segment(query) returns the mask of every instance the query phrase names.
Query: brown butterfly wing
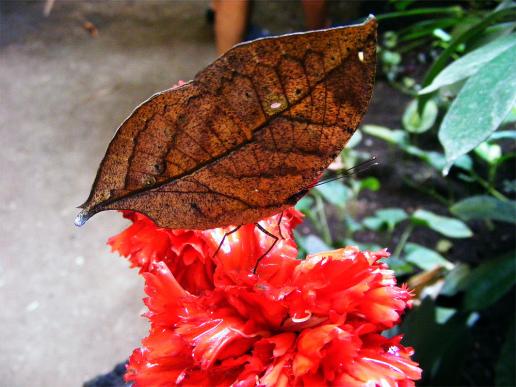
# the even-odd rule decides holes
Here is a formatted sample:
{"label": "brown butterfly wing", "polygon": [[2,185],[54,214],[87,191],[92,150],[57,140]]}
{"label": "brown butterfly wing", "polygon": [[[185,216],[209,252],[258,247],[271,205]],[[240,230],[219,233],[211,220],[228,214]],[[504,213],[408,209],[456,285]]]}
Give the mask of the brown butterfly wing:
{"label": "brown butterfly wing", "polygon": [[360,25],[263,39],[237,46],[196,75],[194,80],[181,87],[158,94],[139,106],[119,129],[111,143],[101,164],[90,195],[76,221],[80,225],[96,212],[112,209],[131,209],[148,215],[160,226],[172,228],[201,229],[253,222],[292,206],[339,153],[356,129],[366,110],[372,91],[375,70],[376,21],[372,18]]}

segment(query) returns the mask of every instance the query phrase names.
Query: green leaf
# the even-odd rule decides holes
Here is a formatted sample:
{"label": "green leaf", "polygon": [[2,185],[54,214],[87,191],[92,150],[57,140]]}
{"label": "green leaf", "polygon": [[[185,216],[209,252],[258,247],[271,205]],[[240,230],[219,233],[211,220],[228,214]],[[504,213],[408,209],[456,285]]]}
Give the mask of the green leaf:
{"label": "green leaf", "polygon": [[397,224],[403,221],[408,218],[407,214],[403,209],[397,208],[387,208],[376,211],[376,217],[380,218],[384,222],[386,223],[389,230],[392,231]]}
{"label": "green leaf", "polygon": [[502,131],[497,131],[492,134],[488,139],[488,141],[504,140],[505,139],[516,140],[516,130],[500,130]]}
{"label": "green leaf", "polygon": [[307,252],[308,254],[312,254],[325,251],[329,251],[333,250],[333,248],[327,245],[325,242],[315,235],[311,234],[304,238],[303,243],[303,247]]}
{"label": "green leaf", "polygon": [[436,322],[439,324],[445,324],[457,311],[456,309],[450,308],[441,307],[437,307],[436,310]]}
{"label": "green leaf", "polygon": [[430,85],[419,91],[420,95],[432,92],[444,86],[450,85],[462,80],[474,74],[485,64],[506,50],[516,45],[516,33],[501,37],[467,54],[453,62],[441,71],[434,79]]}
{"label": "green leaf", "polygon": [[382,229],[386,229],[390,232],[392,232],[397,224],[408,218],[407,213],[403,209],[395,208],[387,208],[376,211],[375,216],[365,218],[362,223],[368,228],[374,231],[378,231]]}
{"label": "green leaf", "polygon": [[379,180],[377,178],[373,177],[367,177],[367,178],[360,180],[360,190],[368,189],[369,190],[375,192],[379,190],[381,185]]}
{"label": "green leaf", "polygon": [[405,260],[392,256],[391,257],[384,259],[382,259],[382,262],[384,262],[390,267],[388,268],[392,270],[395,272],[396,276],[399,276],[413,273],[415,269],[414,270],[414,266],[410,263],[405,261]]}
{"label": "green leaf", "polygon": [[[516,106],[513,106],[509,113],[504,119],[502,123],[502,125],[507,125],[514,124],[516,121]],[[513,138],[514,140],[514,136],[510,138]],[[514,132],[513,130],[512,132]]]}
{"label": "green leaf", "polygon": [[471,231],[464,222],[453,218],[437,215],[429,211],[420,209],[412,214],[411,219],[416,225],[423,225],[448,237],[455,238],[467,238],[473,235]]}
{"label": "green leaf", "polygon": [[446,296],[453,296],[460,292],[464,290],[468,277],[470,273],[470,269],[468,265],[462,264],[458,264],[449,272],[447,274],[444,280],[445,281],[443,286],[441,289],[440,294]]}
{"label": "green leaf", "polygon": [[476,24],[459,35],[455,37],[445,50],[438,57],[427,72],[423,81],[423,86],[428,86],[445,67],[447,63],[460,45],[469,41],[473,38],[483,33],[485,29],[498,20],[500,20],[506,17],[514,17],[516,14],[516,7],[511,6],[511,7],[496,10],[485,17]]}
{"label": "green leaf", "polygon": [[436,323],[438,318],[435,303],[427,296],[422,302],[420,306],[409,311],[402,324],[401,331],[404,335],[404,344],[418,349],[414,355],[414,359],[424,371],[422,385],[457,385],[460,374],[456,369],[461,369],[462,363],[468,347],[467,343],[468,335],[467,320],[468,316],[462,313],[456,313],[445,321],[444,325]]}
{"label": "green leaf", "polygon": [[393,130],[386,127],[375,125],[365,125],[361,128],[364,132],[370,135],[381,139],[391,144],[399,145],[402,143],[407,143],[408,141],[407,132],[400,130]]}
{"label": "green leaf", "polygon": [[472,271],[471,275],[468,277],[464,302],[465,307],[470,310],[479,310],[487,307],[493,304],[509,291],[516,282],[516,251],[511,251],[502,256],[484,263]]}
{"label": "green leaf", "polygon": [[514,364],[516,364],[516,326],[514,316],[513,319],[507,330],[504,344],[503,344],[495,370],[495,386],[516,386],[516,375],[514,371]]}
{"label": "green leaf", "polygon": [[310,211],[311,208],[314,203],[314,199],[312,197],[308,196],[304,196],[298,201],[295,207],[298,210],[302,212],[305,212]]}
{"label": "green leaf", "polygon": [[409,104],[403,115],[402,122],[406,130],[412,133],[422,133],[430,129],[434,124],[436,120],[438,112],[437,104],[433,100],[429,100],[425,105],[422,115],[419,114],[417,106],[417,101],[413,99]]}
{"label": "green leaf", "polygon": [[342,182],[336,181],[330,181],[330,182],[314,187],[314,189],[322,195],[325,200],[334,205],[343,208],[345,207],[348,200],[352,195],[349,188],[345,186]]}
{"label": "green leaf", "polygon": [[439,129],[439,139],[445,150],[447,165],[444,170],[445,173],[458,157],[468,152],[489,137],[498,127],[506,116],[516,100],[516,71],[511,71],[516,60],[516,50],[505,51],[493,59],[479,70],[476,74],[470,77],[453,102]]}
{"label": "green leaf", "polygon": [[456,203],[450,208],[450,212],[464,220],[481,219],[489,219],[516,224],[516,202],[512,201],[503,201],[491,196],[483,195],[469,197]]}
{"label": "green leaf", "polygon": [[496,164],[499,159],[501,158],[502,154],[502,150],[500,146],[496,144],[490,144],[486,141],[476,147],[474,151],[479,157],[485,161],[490,165]]}
{"label": "green leaf", "polygon": [[450,271],[454,266],[453,264],[447,260],[437,252],[415,243],[407,243],[404,250],[405,254],[404,259],[409,262],[415,265],[423,270],[431,270],[438,266],[443,267]]}
{"label": "green leaf", "polygon": [[384,221],[376,217],[372,216],[373,217],[368,217],[364,218],[362,222],[364,226],[373,231],[379,231],[385,226]]}
{"label": "green leaf", "polygon": [[355,132],[349,140],[346,145],[346,147],[347,149],[352,148],[359,144],[361,142],[362,138],[362,134],[360,130],[356,130]]}

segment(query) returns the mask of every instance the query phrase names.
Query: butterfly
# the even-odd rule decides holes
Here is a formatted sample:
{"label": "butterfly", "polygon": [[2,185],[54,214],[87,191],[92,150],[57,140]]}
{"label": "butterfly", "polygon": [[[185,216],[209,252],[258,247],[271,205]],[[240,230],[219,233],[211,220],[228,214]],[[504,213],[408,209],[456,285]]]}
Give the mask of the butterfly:
{"label": "butterfly", "polygon": [[132,210],[145,214],[159,226],[176,229],[202,229],[252,223],[291,207],[310,189],[321,174],[342,150],[358,126],[367,108],[373,89],[376,60],[376,19],[371,16],[362,24],[261,39],[237,45],[197,74],[193,80],[181,86],[156,94],[136,108],[120,127],[112,140],[100,165],[89,196],[74,222],[80,227],[94,214],[106,210]]}

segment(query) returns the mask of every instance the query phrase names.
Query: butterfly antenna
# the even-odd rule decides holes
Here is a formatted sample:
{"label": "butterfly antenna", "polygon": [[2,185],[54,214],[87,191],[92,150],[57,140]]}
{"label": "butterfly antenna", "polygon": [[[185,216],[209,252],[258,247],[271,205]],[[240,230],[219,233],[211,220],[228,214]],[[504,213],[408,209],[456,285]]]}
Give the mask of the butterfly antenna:
{"label": "butterfly antenna", "polygon": [[322,185],[327,183],[345,178],[353,175],[357,175],[362,172],[366,171],[366,170],[379,164],[376,160],[376,158],[374,155],[372,158],[358,164],[341,173],[337,176],[327,179],[321,181],[315,184],[314,187]]}

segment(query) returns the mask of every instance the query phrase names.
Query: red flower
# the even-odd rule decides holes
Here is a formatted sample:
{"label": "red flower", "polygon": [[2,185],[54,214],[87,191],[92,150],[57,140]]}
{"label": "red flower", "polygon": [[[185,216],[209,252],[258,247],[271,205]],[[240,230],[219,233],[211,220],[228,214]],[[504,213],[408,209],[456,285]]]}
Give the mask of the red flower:
{"label": "red flower", "polygon": [[[405,288],[396,286],[392,272],[379,259],[389,256],[387,252],[363,253],[352,247],[309,256],[303,261],[296,260],[297,250],[290,231],[301,220],[297,210],[286,211],[279,225],[279,214],[259,223],[272,234],[284,236],[266,256],[262,257],[274,240],[252,225],[247,225],[227,236],[219,252],[214,256],[222,238],[231,228],[196,232],[159,229],[141,215],[131,215],[135,223],[125,232],[110,240],[111,246],[140,267],[145,280],[147,315],[151,323],[150,334],[133,353],[129,362],[126,378],[137,386],[192,385],[201,386],[308,385],[413,385],[413,381],[420,378],[421,370],[410,358],[413,350],[400,344],[400,337],[388,339],[380,335],[382,331],[395,325],[406,307],[410,305],[410,292]],[[195,276],[192,263],[187,264],[184,256],[185,246],[196,246],[194,262],[211,267],[200,284],[186,279]]]}
{"label": "red flower", "polygon": [[163,261],[168,265],[181,285],[190,292],[196,294],[203,290],[211,289],[213,285],[213,279],[214,263],[211,259],[212,253],[202,231],[186,230],[175,230],[156,227],[152,221],[143,215],[129,211],[123,211],[124,216],[134,223],[121,233],[109,239],[108,243],[112,249],[123,256],[128,257],[132,267],[139,267],[141,272],[147,272],[151,263]]}

